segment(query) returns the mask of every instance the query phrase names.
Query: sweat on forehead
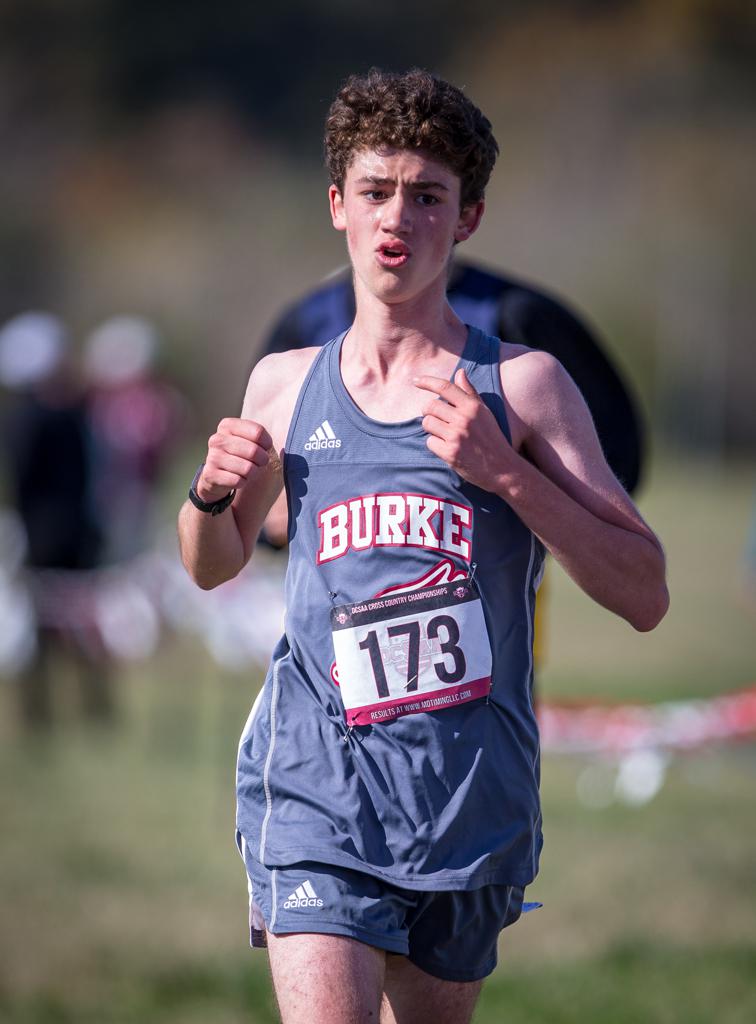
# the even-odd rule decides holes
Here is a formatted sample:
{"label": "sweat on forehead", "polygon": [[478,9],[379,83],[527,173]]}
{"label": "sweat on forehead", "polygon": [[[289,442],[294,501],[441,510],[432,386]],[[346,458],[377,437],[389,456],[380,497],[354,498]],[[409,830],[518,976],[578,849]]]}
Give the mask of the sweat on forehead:
{"label": "sweat on forehead", "polygon": [[498,151],[498,147],[489,121],[460,89],[426,71],[415,69],[402,73],[385,72],[374,67],[364,76],[353,75],[343,84],[330,108],[325,127],[325,157],[331,181],[342,192],[347,170],[356,152],[364,150],[417,150],[451,169],[461,179],[460,199],[462,207],[482,200]]}
{"label": "sweat on forehead", "polygon": [[[445,165],[424,151],[400,150],[384,148],[376,150],[358,150],[353,152],[345,172],[351,172],[351,179],[358,184],[372,184],[378,186],[398,184],[398,177],[407,176],[410,185],[415,189],[437,188],[447,192],[456,176],[453,169]],[[397,170],[395,157],[399,159],[401,170]]]}

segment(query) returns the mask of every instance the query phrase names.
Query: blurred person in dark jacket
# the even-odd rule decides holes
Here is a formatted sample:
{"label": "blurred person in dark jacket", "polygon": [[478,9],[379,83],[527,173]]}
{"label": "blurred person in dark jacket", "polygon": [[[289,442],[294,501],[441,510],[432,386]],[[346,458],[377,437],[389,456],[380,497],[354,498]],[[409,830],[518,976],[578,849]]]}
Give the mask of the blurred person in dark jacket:
{"label": "blurred person in dark jacket", "polygon": [[37,630],[35,654],[19,679],[20,712],[25,723],[31,727],[48,726],[52,719],[52,690],[61,654],[68,651],[76,663],[85,712],[96,719],[110,718],[113,710],[108,661],[96,623],[96,599],[91,572],[100,564],[101,532],[91,501],[92,468],[85,406],[70,363],[65,328],[55,316],[32,311],[12,318],[0,331],[0,381],[9,391],[3,436],[10,494],[26,533],[25,578],[33,603]]}

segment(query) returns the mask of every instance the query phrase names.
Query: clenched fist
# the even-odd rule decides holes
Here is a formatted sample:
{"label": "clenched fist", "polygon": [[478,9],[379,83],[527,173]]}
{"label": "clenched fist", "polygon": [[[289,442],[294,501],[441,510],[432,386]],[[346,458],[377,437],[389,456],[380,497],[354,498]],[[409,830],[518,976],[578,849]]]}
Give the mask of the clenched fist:
{"label": "clenched fist", "polygon": [[202,501],[211,502],[220,500],[232,490],[240,489],[273,463],[278,464],[278,456],[274,449],[271,437],[265,428],[252,420],[239,418],[224,418],[219,424],[216,432],[209,438],[207,457],[195,489]]}

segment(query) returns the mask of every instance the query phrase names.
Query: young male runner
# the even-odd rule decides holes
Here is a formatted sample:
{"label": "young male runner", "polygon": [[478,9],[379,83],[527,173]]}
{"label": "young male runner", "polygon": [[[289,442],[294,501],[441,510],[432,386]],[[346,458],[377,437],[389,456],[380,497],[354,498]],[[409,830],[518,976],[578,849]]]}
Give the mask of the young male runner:
{"label": "young male runner", "polygon": [[484,977],[495,967],[497,933],[520,916],[524,888],[536,875],[541,842],[538,790],[538,734],[531,703],[533,602],[545,548],[590,596],[643,631],[655,627],[668,606],[661,546],[608,468],[581,393],[552,356],[466,329],[445,301],[447,270],[453,247],[476,231],[497,149],[489,122],[458,89],[420,70],[397,75],[377,71],[347,80],[331,107],[325,132],[332,222],[346,237],[354,275],[357,314],[349,331],[324,347],[269,355],[251,373],[241,418],[222,420],[178,520],[184,564],[199,585],[208,589],[235,576],[250,557],[263,520],[285,481],[291,521],[286,629],[239,745],[237,832],[251,884],[253,941],[266,941],[283,1022],[468,1022]]}

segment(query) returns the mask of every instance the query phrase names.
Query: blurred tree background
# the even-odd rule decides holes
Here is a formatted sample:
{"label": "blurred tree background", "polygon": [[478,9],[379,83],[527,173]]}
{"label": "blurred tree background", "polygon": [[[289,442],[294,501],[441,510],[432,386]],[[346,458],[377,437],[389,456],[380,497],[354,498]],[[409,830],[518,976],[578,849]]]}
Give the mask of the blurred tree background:
{"label": "blurred tree background", "polygon": [[[80,347],[94,327],[115,313],[138,313],[157,327],[162,372],[188,396],[195,415],[159,491],[171,558],[157,557],[171,624],[192,628],[203,640],[164,628],[153,658],[118,668],[116,728],[93,730],[61,700],[60,729],[30,738],[17,727],[11,684],[0,687],[0,1019],[17,1024],[91,1024],[274,1021],[263,965],[245,949],[244,875],[233,846],[233,763],[237,738],[263,674],[236,650],[275,605],[280,569],[261,557],[257,606],[251,608],[244,581],[192,600],[177,582],[172,523],[208,434],[220,417],[238,412],[247,374],[265,332],[283,306],[346,260],[343,239],[330,228],[321,155],[322,124],[337,83],[354,70],[424,66],[460,84],[491,118],[501,149],[482,228],[465,248],[470,257],[548,287],[587,315],[635,390],[649,425],[654,458],[640,506],[667,546],[673,607],[657,632],[642,638],[595,607],[558,573],[550,574],[543,697],[657,702],[715,697],[755,681],[756,526],[746,555],[753,503],[756,253],[756,6],[746,0],[438,0],[432,3],[293,0],[268,5],[186,0],[0,0],[0,325],[27,309],[59,314]],[[756,745],[750,743],[651,752],[623,791],[623,765],[610,753],[544,757],[545,858],[533,895],[546,903],[502,940],[502,964],[485,991],[479,1022],[744,1024],[756,1019]],[[145,653],[150,647],[150,610],[136,599],[110,623],[121,649],[132,641],[124,616],[140,613]],[[0,618],[9,618],[16,592],[4,592],[11,543],[0,508]],[[680,721],[697,722],[701,707],[686,703]],[[73,672],[64,658],[58,670],[63,693]],[[111,585],[124,600],[135,578]]]}

